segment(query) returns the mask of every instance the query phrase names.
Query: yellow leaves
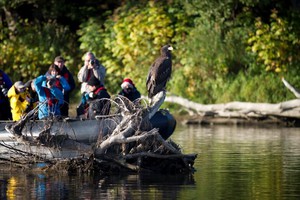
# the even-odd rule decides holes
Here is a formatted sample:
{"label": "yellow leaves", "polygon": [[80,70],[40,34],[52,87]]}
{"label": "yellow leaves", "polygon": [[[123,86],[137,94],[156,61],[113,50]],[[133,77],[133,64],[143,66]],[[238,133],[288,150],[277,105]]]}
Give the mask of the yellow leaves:
{"label": "yellow leaves", "polygon": [[114,17],[114,22],[111,26],[111,30],[114,37],[105,40],[105,45],[112,53],[112,55],[120,61],[121,65],[117,67],[125,73],[139,74],[139,72],[143,71],[141,67],[145,67],[145,66],[149,67],[159,52],[159,48],[164,44],[169,42],[174,33],[172,28],[171,21],[160,4],[150,1],[147,6],[141,7],[137,6],[135,7],[131,7],[129,11],[125,9],[129,8],[125,6],[119,10]]}
{"label": "yellow leaves", "polygon": [[253,45],[251,49],[253,53],[256,53],[258,49],[258,46],[257,45]]}
{"label": "yellow leaves", "polygon": [[280,73],[282,71],[281,68],[277,67],[275,70],[276,73]]}
{"label": "yellow leaves", "polygon": [[256,31],[256,35],[259,36],[263,34],[263,31],[259,29],[259,30]]}
{"label": "yellow leaves", "polygon": [[247,41],[249,45],[247,49],[256,54],[257,58],[257,61],[263,63],[266,71],[272,71],[278,73],[285,69],[287,63],[290,63],[291,57],[291,51],[293,51],[293,44],[297,43],[294,39],[298,37],[289,36],[292,35],[288,30],[287,24],[285,20],[278,17],[277,15],[277,11],[273,9],[271,16],[271,20],[270,24],[265,24],[267,23],[262,22],[260,18],[256,18],[256,28],[255,32],[250,34]]}

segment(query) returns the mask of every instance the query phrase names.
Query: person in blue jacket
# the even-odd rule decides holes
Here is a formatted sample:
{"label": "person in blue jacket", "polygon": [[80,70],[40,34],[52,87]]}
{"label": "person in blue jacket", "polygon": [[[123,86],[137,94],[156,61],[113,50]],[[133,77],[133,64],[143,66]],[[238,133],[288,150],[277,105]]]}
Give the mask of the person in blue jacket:
{"label": "person in blue jacket", "polygon": [[[41,75],[34,80],[34,82],[33,86],[38,95],[39,103],[38,118],[41,119],[51,116],[60,116],[61,114],[60,110],[60,106],[62,106],[64,102],[64,98],[63,94],[61,90],[55,86],[55,79],[50,78],[44,75]],[[43,86],[43,81],[46,81],[47,87]]]}
{"label": "person in blue jacket", "polygon": [[[56,87],[60,89],[63,93],[63,94],[69,91],[70,91],[70,86],[66,79],[63,76],[59,75],[60,70],[58,66],[54,64],[52,64],[49,68],[47,73],[46,74],[47,78],[50,79],[55,79],[55,81],[54,83]],[[43,84],[43,86],[46,86],[46,81],[44,81]]]}
{"label": "person in blue jacket", "polygon": [[1,70],[0,71],[0,105],[1,109],[0,114],[0,120],[7,120],[12,119],[12,117],[9,100],[7,94],[8,90],[12,87],[13,84],[8,75]]}
{"label": "person in blue jacket", "polygon": [[[60,108],[61,115],[65,117],[68,117],[68,113],[66,109],[66,103],[68,107],[69,101],[70,100],[66,101],[66,97],[65,95],[69,92],[71,88],[69,84],[65,78],[65,77],[60,75],[60,68],[55,64],[51,64],[49,68],[47,73],[46,74],[46,75],[48,78],[49,79],[53,78],[55,81],[54,83],[56,87],[60,89],[62,92],[64,96],[64,106],[63,104]],[[46,81],[44,81],[43,84],[43,86],[46,86]]]}

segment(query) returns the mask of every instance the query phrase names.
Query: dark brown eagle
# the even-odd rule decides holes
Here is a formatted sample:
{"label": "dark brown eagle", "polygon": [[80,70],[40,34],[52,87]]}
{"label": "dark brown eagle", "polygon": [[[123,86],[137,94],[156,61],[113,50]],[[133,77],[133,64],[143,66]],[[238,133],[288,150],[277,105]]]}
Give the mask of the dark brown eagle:
{"label": "dark brown eagle", "polygon": [[172,46],[168,45],[164,45],[160,50],[161,54],[155,61],[151,66],[148,75],[146,84],[148,93],[148,97],[151,98],[161,91],[165,89],[167,81],[170,79],[172,70],[172,66],[171,51],[173,50]]}

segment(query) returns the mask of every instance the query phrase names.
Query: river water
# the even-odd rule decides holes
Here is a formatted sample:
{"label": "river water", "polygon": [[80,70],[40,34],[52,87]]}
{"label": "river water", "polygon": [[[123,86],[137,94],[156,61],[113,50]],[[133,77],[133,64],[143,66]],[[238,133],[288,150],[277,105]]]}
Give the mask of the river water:
{"label": "river water", "polygon": [[175,133],[171,137],[173,141],[180,145],[184,153],[198,153],[194,166],[197,172],[189,175],[164,175],[158,174],[144,175],[128,174],[104,176],[94,175],[61,175],[15,172],[0,172],[0,199],[127,199],[210,199],[240,199],[244,200],[251,199],[300,199],[300,128],[259,127],[221,126],[178,126]]}

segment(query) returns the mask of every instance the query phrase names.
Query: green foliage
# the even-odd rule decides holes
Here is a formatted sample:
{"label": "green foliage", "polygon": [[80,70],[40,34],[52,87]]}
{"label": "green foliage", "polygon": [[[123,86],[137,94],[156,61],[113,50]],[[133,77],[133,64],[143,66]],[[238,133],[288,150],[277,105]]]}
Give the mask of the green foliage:
{"label": "green foliage", "polygon": [[292,9],[294,5],[290,2],[274,2],[270,0],[226,0],[222,1],[210,0],[196,0],[182,1],[178,0],[148,1],[111,1],[105,0],[98,3],[92,0],[82,1],[25,0],[19,1],[1,0],[0,5],[0,67],[11,76],[14,81],[31,79],[45,72],[55,56],[62,55],[67,59],[67,65],[73,74],[75,79],[78,71],[82,64],[82,57],[86,51],[92,51],[107,69],[106,86],[111,94],[115,94],[119,91],[121,82],[124,77],[131,77],[142,94],[146,94],[145,84],[148,71],[150,66],[159,54],[159,50],[162,45],[169,43],[174,47],[173,55],[173,71],[172,78],[166,87],[169,92],[201,103],[210,103],[234,101],[276,102],[294,97],[283,85],[280,80],[281,75],[296,87],[300,88],[299,81],[300,57],[299,52],[300,19],[299,11]]}
{"label": "green foliage", "polygon": [[[249,28],[232,25],[231,29],[225,32],[222,23],[217,23],[212,24],[207,21],[207,19],[198,20],[197,25],[188,35],[184,45],[187,50],[183,53],[180,61],[184,67],[179,71],[174,73],[174,77],[176,77],[177,87],[172,91],[175,93],[181,93],[185,96],[192,99],[196,99],[201,102],[210,103],[216,101],[215,94],[222,92],[222,83],[228,76],[232,76],[236,74],[241,70],[246,70],[248,58],[245,49],[246,47],[244,41],[246,38]],[[185,77],[184,80],[178,80],[182,77]]]}
{"label": "green foliage", "polygon": [[54,22],[49,22],[38,26],[25,20],[16,24],[16,29],[19,31],[15,34],[11,33],[7,28],[3,27],[2,28],[7,30],[2,32],[6,32],[9,34],[2,34],[2,44],[0,48],[0,64],[6,72],[12,75],[13,80],[24,80],[26,81],[35,77],[45,72],[53,61],[54,57],[63,52],[69,52],[70,54],[66,58],[72,63],[71,55],[73,46],[69,43],[65,42],[73,39],[67,28],[60,27]]}
{"label": "green foliage", "polygon": [[261,18],[257,18],[255,25],[256,29],[254,33],[251,33],[248,42],[250,46],[249,46],[248,50],[253,52],[257,57],[257,61],[262,63],[266,71],[274,71],[278,73],[287,70],[288,66],[293,64],[293,61],[297,59],[297,53],[293,51],[294,46],[299,46],[300,42],[298,37],[292,31],[292,27],[290,27],[286,20],[285,20],[277,16],[278,12],[275,10],[273,10],[271,16],[271,23],[269,24],[264,23]]}
{"label": "green foliage", "polygon": [[[226,89],[224,94],[219,97],[219,102],[241,101],[258,102],[263,102],[276,103],[294,98],[293,94],[285,87],[280,78],[276,73],[269,73],[265,72],[258,75],[252,76],[248,74],[242,73],[238,74],[238,75],[234,80],[224,83]],[[263,85],[264,87],[260,86]]]}
{"label": "green foliage", "polygon": [[[145,93],[145,83],[148,69],[160,52],[160,47],[171,42],[176,32],[183,33],[183,27],[177,25],[173,20],[179,18],[183,23],[186,22],[182,12],[178,14],[179,9],[173,8],[169,8],[165,5],[152,1],[147,2],[136,3],[130,6],[126,4],[119,8],[114,13],[104,24],[104,28],[101,29],[101,25],[96,20],[91,20],[84,26],[83,31],[78,32],[80,36],[81,45],[81,49],[86,50],[90,50],[101,56],[101,60],[106,67],[108,74],[106,82],[110,91],[117,92],[119,89],[119,85],[124,77],[131,77],[141,92]],[[97,40],[94,39],[96,34],[99,39]],[[97,30],[97,33],[93,32],[92,30]]]}

